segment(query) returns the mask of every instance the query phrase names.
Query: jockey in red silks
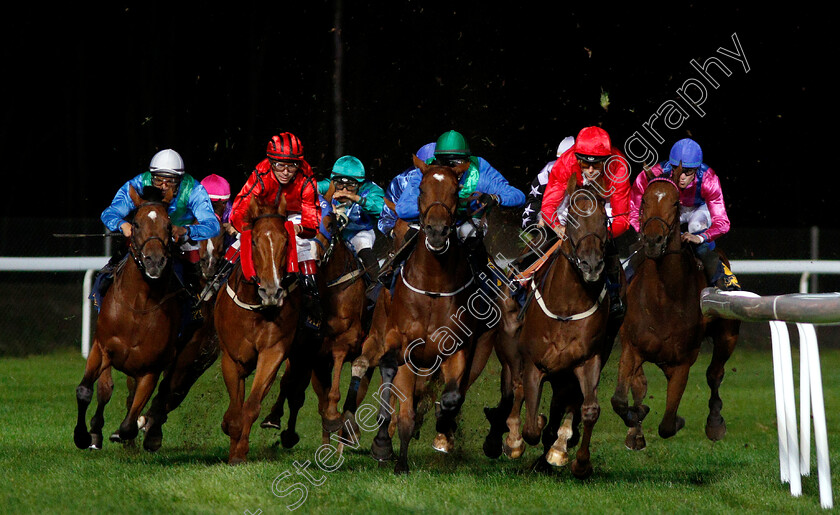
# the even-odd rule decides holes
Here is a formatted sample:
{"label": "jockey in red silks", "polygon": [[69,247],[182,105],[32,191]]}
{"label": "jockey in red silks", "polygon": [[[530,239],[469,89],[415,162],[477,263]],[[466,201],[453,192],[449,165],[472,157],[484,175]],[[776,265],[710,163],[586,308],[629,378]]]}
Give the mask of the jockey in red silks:
{"label": "jockey in red silks", "polygon": [[[664,176],[672,179],[680,191],[680,224],[687,224],[687,232],[682,233],[681,240],[690,243],[696,255],[703,263],[708,284],[723,290],[734,291],[741,290],[737,279],[723,262],[715,248],[715,240],[729,231],[730,223],[726,210],[719,177],[707,164],[703,163],[703,156],[701,146],[690,138],[684,138],[674,144],[670,152],[669,160],[655,165],[650,170],[654,177]],[[632,186],[630,221],[635,229],[639,231],[639,212],[641,200],[648,183],[646,173],[640,173]]]}
{"label": "jockey in red silks", "polygon": [[304,158],[303,146],[299,139],[291,133],[285,132],[271,138],[267,145],[266,158],[259,162],[234,201],[230,218],[231,225],[241,234],[244,230],[244,220],[252,198],[257,197],[267,204],[278,203],[281,195],[285,195],[288,220],[295,223],[297,255],[301,284],[305,294],[305,310],[310,316],[306,324],[315,329],[320,327],[322,311],[315,275],[317,271],[318,243],[315,239],[320,223],[320,208],[318,200],[317,184],[310,165]]}
{"label": "jockey in red silks", "polygon": [[575,144],[559,157],[550,171],[542,202],[541,214],[543,221],[557,231],[566,224],[567,218],[575,213],[569,213],[570,200],[566,192],[566,186],[571,176],[576,175],[578,185],[588,184],[603,173],[603,188],[602,195],[606,201],[607,216],[612,220],[609,228],[612,238],[608,239],[605,251],[605,271],[607,278],[607,285],[611,300],[610,315],[617,318],[623,317],[626,310],[619,296],[619,274],[620,262],[617,248],[613,239],[624,233],[630,226],[629,218],[630,168],[624,155],[612,145],[608,133],[599,127],[592,126],[583,128],[575,139]]}

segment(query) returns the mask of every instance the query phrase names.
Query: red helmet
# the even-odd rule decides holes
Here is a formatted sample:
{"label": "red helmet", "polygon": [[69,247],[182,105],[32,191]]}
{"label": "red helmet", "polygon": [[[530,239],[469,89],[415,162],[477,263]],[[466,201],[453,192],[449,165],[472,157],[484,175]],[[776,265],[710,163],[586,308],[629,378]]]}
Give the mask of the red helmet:
{"label": "red helmet", "polygon": [[302,160],[304,157],[303,146],[299,139],[293,133],[285,132],[272,137],[267,146],[267,157],[271,159],[280,160]]}
{"label": "red helmet", "polygon": [[611,154],[611,143],[610,138],[607,132],[599,127],[591,126],[582,129],[575,140],[575,154],[577,158],[590,163],[594,163],[606,160]]}

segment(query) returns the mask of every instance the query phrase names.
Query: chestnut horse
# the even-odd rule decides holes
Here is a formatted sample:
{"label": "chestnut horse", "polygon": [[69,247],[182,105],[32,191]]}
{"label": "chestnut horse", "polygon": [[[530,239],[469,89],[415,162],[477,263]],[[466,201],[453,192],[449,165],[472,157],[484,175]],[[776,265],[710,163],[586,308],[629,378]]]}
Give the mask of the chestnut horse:
{"label": "chestnut horse", "polygon": [[[119,440],[130,441],[137,437],[138,431],[137,419],[151,396],[161,373],[174,359],[181,314],[177,296],[183,290],[172,271],[172,228],[168,213],[168,205],[157,188],[146,187],[143,198],[131,187],[129,193],[136,208],[131,220],[132,230],[129,240],[130,259],[124,260],[115,273],[114,281],[103,301],[82,381],[76,389],[78,417],[74,433],[74,442],[78,448],[101,448],[105,406],[114,390],[109,368],[113,367],[128,375],[130,389],[127,413],[116,434]],[[97,381],[97,408],[88,431],[84,417],[92,397],[92,386]]]}
{"label": "chestnut horse", "polygon": [[[271,412],[261,424],[262,427],[271,427],[279,429],[285,400],[289,400],[290,414],[287,430],[281,433],[281,443],[286,447],[292,447],[298,440],[294,430],[297,413],[303,401],[303,394],[311,378],[313,388],[319,400],[319,413],[322,418],[323,442],[328,443],[330,434],[342,429],[342,413],[337,409],[340,398],[340,377],[343,364],[359,356],[370,317],[366,313],[366,290],[363,267],[344,241],[332,215],[325,215],[324,224],[330,228],[331,237],[325,251],[320,273],[325,291],[324,320],[320,335],[314,342],[306,342],[302,350],[289,359],[289,364],[281,382],[280,394]],[[364,398],[372,371],[361,379],[361,387],[357,391],[359,401]],[[349,421],[352,431],[358,436],[358,427],[353,419]]]}
{"label": "chestnut horse", "polygon": [[[252,199],[246,219],[246,227],[250,229],[249,239],[243,232],[242,257],[229,278],[224,292],[218,296],[215,306],[215,324],[222,352],[222,372],[230,399],[229,406],[223,418],[222,431],[230,437],[229,464],[244,463],[248,452],[250,431],[260,411],[262,401],[269,390],[283,361],[288,357],[292,349],[297,327],[301,300],[300,289],[296,287],[296,274],[287,272],[287,260],[297,259],[290,249],[294,241],[288,232],[285,209],[285,197],[281,196],[279,206],[265,206],[257,199]],[[248,397],[245,401],[245,380],[252,371],[256,373]],[[243,272],[249,251],[252,255],[253,271]]]}
{"label": "chestnut horse", "polygon": [[[645,259],[638,267],[628,290],[628,308],[621,332],[621,354],[616,391],[612,399],[612,407],[628,427],[625,443],[630,450],[642,450],[646,445],[641,424],[650,408],[642,403],[647,393],[647,381],[643,369],[644,361],[655,363],[667,377],[666,409],[658,429],[661,438],[671,437],[684,426],[685,420],[676,413],[686,386],[690,367],[697,359],[702,341],[709,336],[713,342],[713,356],[706,375],[711,394],[705,430],[708,438],[714,441],[721,439],[727,430],[721,412],[722,402],[718,393],[724,373],[724,367],[736,344],[740,326],[740,321],[703,317],[700,306],[700,293],[706,285],[705,276],[688,246],[681,243],[680,231],[679,188],[668,178],[654,178],[649,174],[649,182],[640,207],[640,229]],[[628,391],[632,387],[634,406],[628,406]]]}
{"label": "chestnut horse", "polygon": [[[185,344],[179,343],[177,356],[171,365],[164,373],[156,394],[152,400],[150,407],[138,422],[146,433],[144,440],[144,448],[153,451],[159,449],[162,443],[162,426],[166,421],[169,413],[179,406],[200,376],[217,360],[219,353],[219,343],[214,324],[213,314],[216,297],[216,291],[209,291],[209,298],[202,300],[200,308],[203,319]],[[203,288],[215,275],[227,248],[225,244],[228,239],[223,228],[218,235],[199,242],[199,262],[202,276],[201,281]],[[223,201],[213,202],[214,211],[221,222],[227,204]]]}
{"label": "chestnut horse", "polygon": [[[499,358],[510,367],[514,398],[507,422],[509,430],[505,450],[510,457],[520,457],[524,446],[520,433],[521,401],[526,401],[527,418],[521,433],[526,443],[536,445],[544,428],[545,454],[540,458],[555,466],[563,466],[569,461],[568,448],[576,444],[579,437],[578,424],[583,421],[582,439],[570,471],[578,478],[587,478],[592,472],[589,447],[592,432],[600,413],[597,392],[601,371],[609,355],[618,324],[608,324],[609,300],[606,290],[604,253],[609,233],[604,201],[593,186],[577,187],[576,177],[572,175],[566,190],[574,209],[567,226],[564,240],[559,249],[534,277],[531,284],[535,299],[527,305],[518,336],[517,352],[508,351]],[[551,418],[547,429],[545,416],[538,414],[543,385],[547,381],[552,385]]]}

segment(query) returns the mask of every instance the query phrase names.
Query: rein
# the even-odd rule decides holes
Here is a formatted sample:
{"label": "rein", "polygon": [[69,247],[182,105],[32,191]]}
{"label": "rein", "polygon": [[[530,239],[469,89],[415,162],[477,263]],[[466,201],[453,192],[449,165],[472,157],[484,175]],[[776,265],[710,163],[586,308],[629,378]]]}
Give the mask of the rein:
{"label": "rein", "polygon": [[[274,308],[274,306],[268,307],[263,306],[260,304],[253,304],[247,303],[239,299],[238,295],[231,286],[230,281],[226,281],[226,292],[238,307],[251,311],[258,312],[267,309]],[[284,300],[290,292],[294,291],[298,285],[297,278],[293,276],[285,276],[281,282],[282,288],[282,292],[279,300]],[[241,282],[248,284],[257,284],[249,282],[245,278],[237,282],[237,286]],[[286,286],[283,284],[287,282],[288,277],[292,277],[293,279],[290,285]]]}
{"label": "rein", "polygon": [[[655,216],[646,219],[640,228],[643,236],[646,227],[651,221],[655,221],[661,224],[665,229],[665,241],[662,247],[663,249],[667,248],[671,240],[672,235],[678,226],[680,218],[679,215],[679,196],[678,199],[674,204],[676,211],[673,221],[669,223],[661,217]],[[679,188],[675,182],[669,178],[660,176],[652,179],[648,182],[648,186],[654,182],[664,182],[669,184],[675,188],[679,195]],[[658,259],[669,254],[680,254],[682,249],[678,250],[669,250],[663,251],[660,255],[655,258],[645,257],[648,259]]]}

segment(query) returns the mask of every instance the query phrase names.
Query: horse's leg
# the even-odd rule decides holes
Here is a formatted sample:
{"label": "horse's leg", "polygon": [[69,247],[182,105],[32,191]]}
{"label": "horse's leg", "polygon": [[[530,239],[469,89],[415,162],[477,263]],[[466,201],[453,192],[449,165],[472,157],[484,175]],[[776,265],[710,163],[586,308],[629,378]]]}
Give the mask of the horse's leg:
{"label": "horse's leg", "polygon": [[574,445],[579,435],[575,430],[577,425],[580,421],[580,406],[582,399],[577,385],[571,386],[558,379],[552,382],[552,399],[549,420],[543,435],[543,441],[545,453],[545,460],[550,464],[556,467],[566,466],[569,460],[568,449]]}
{"label": "horse's leg", "polygon": [[327,420],[329,403],[329,392],[332,380],[332,362],[323,357],[319,357],[312,370],[311,381],[312,387],[318,399],[318,411],[321,418],[322,426],[322,444],[329,443],[330,433],[334,432],[340,428],[340,423],[335,425],[335,429],[331,431]]}
{"label": "horse's leg", "polygon": [[[392,438],[389,432],[389,427],[391,423],[393,408],[391,403],[392,397],[390,388],[384,388],[379,399],[380,406],[379,417],[382,421],[379,427],[377,434],[374,438],[371,447],[372,456],[379,461],[386,461],[391,459],[394,455],[393,451]],[[389,383],[393,384],[398,369],[396,351],[393,351],[383,356],[379,364],[382,386]]]}
{"label": "horse's leg", "polygon": [[678,408],[687,383],[691,363],[689,362],[674,366],[666,365],[662,367],[664,373],[667,379],[666,409],[658,429],[659,436],[663,438],[668,438],[674,435],[684,427],[685,421],[683,418],[677,415]]}
{"label": "horse's leg", "polygon": [[245,370],[237,363],[233,359],[227,352],[223,352],[222,356],[221,367],[223,377],[229,397],[229,405],[224,415],[221,427],[223,432],[230,437],[232,442],[239,440],[242,428],[241,425],[241,409],[244,401],[245,385],[245,379],[249,372]]}
{"label": "horse's leg", "polygon": [[76,389],[77,409],[77,421],[74,431],[74,442],[77,447],[81,449],[86,449],[90,447],[92,443],[92,437],[87,428],[86,416],[86,412],[93,396],[93,385],[105,370],[110,367],[109,360],[103,355],[99,341],[95,337],[87,359],[85,369],[82,380]]}
{"label": "horse's leg", "polygon": [[[367,393],[374,370],[373,368],[369,368],[365,372],[361,379],[357,388],[356,395],[355,404],[350,403],[355,406],[362,404]],[[360,428],[355,419],[355,407],[352,412],[348,409],[348,403],[346,398],[343,412],[344,410],[343,416],[345,423],[344,427],[352,429],[353,433],[357,435],[360,434]]]}
{"label": "horse's leg", "polygon": [[274,382],[277,372],[285,357],[285,348],[290,342],[280,341],[271,348],[265,349],[258,355],[255,373],[250,392],[241,409],[241,430],[238,441],[231,438],[231,446],[229,456],[229,464],[233,465],[245,462],[249,449],[249,437],[252,426],[260,412],[262,402]]}
{"label": "horse's leg", "polygon": [[405,474],[409,473],[408,458],[408,450],[411,439],[415,431],[415,417],[418,399],[415,393],[415,383],[417,376],[410,370],[408,366],[404,365],[398,369],[395,380],[394,385],[407,398],[401,399],[399,413],[399,421],[400,453],[395,465],[394,474]]}
{"label": "horse's leg", "polygon": [[452,451],[454,446],[454,434],[457,428],[456,418],[464,401],[466,389],[470,383],[467,353],[463,348],[453,354],[442,363],[441,367],[444,383],[444,390],[441,396],[440,407],[440,413],[437,419],[436,426],[437,434],[433,444],[434,449],[441,452],[448,453]]}
{"label": "horse's leg", "polygon": [[91,427],[90,432],[92,438],[91,449],[101,449],[103,440],[102,430],[104,426],[104,413],[105,407],[110,400],[113,392],[114,385],[110,366],[103,371],[97,382],[97,408],[90,422]]}
{"label": "horse's leg", "polygon": [[580,385],[580,389],[583,396],[583,402],[581,406],[581,413],[584,428],[579,449],[571,466],[571,471],[574,476],[580,479],[584,479],[590,476],[592,472],[589,449],[593,428],[600,415],[600,408],[597,397],[597,389],[600,378],[600,373],[602,368],[600,355],[596,355],[574,370],[576,376]]}
{"label": "horse's leg", "polygon": [[[611,400],[612,409],[617,413],[628,428],[624,446],[631,450],[639,450],[644,449],[646,445],[642,429],[642,421],[649,411],[649,407],[642,403],[647,389],[647,382],[642,368],[643,359],[628,338],[622,338],[622,347],[619,365],[617,384],[615,392]],[[628,391],[632,388],[634,397],[634,405],[631,409],[628,403]]]}
{"label": "horse's leg", "polygon": [[287,423],[287,428],[280,433],[280,440],[283,447],[288,449],[293,447],[299,442],[300,438],[296,431],[296,426],[298,415],[305,401],[305,393],[311,379],[311,366],[308,361],[301,363],[292,363],[292,368],[287,368],[281,381],[282,388],[282,382],[288,380],[286,397],[289,405],[289,415]]}
{"label": "horse's leg", "polygon": [[713,441],[717,441],[723,438],[726,432],[726,426],[725,421],[721,414],[722,406],[722,401],[719,395],[719,388],[724,376],[726,363],[731,356],[737,342],[739,325],[738,321],[730,321],[719,319],[712,323],[715,333],[713,337],[713,355],[706,373],[707,383],[710,389],[709,412],[706,423],[705,431],[708,438]]}
{"label": "horse's leg", "polygon": [[511,409],[507,416],[506,423],[508,430],[508,435],[505,440],[503,446],[504,453],[508,458],[515,459],[521,457],[525,447],[521,431],[521,411],[523,402],[525,398],[522,370],[523,365],[521,361],[510,363],[511,379],[511,384],[513,395],[513,401],[511,405]]}
{"label": "horse's leg", "polygon": [[261,428],[282,430],[282,417],[284,414],[284,406],[287,400],[291,387],[291,379],[294,375],[292,360],[291,356],[287,361],[286,368],[281,378],[278,396],[269,413],[260,424]]}
{"label": "horse's leg", "polygon": [[[127,375],[126,378],[127,393],[125,403],[125,408],[127,414],[133,404],[137,387],[137,381],[134,377]],[[119,427],[109,436],[109,441],[115,443],[121,443],[133,445],[134,441],[123,441],[120,436]],[[145,430],[144,423],[145,425],[145,420],[141,420],[142,417],[138,417],[138,428]]]}
{"label": "horse's leg", "polygon": [[156,386],[160,373],[158,372],[149,372],[142,375],[137,378],[137,385],[132,404],[124,420],[120,425],[118,432],[121,441],[129,441],[134,440],[139,432],[137,421],[138,417],[149,400]]}
{"label": "horse's leg", "polygon": [[325,430],[331,433],[341,430],[342,414],[338,410],[340,398],[340,380],[342,369],[347,353],[347,348],[339,345],[338,349],[334,348],[332,355],[333,359],[331,383],[327,398],[328,403],[323,424]]}
{"label": "horse's leg", "polygon": [[532,360],[528,359],[523,362],[523,379],[524,393],[526,409],[526,418],[522,433],[525,442],[532,446],[537,445],[540,441],[542,431],[547,421],[545,415],[539,413],[539,406],[542,394],[544,374],[535,365]]}
{"label": "horse's leg", "polygon": [[139,424],[146,427],[146,433],[143,443],[144,449],[154,452],[162,446],[162,427],[168,419],[168,414],[179,407],[194,384],[201,376],[216,360],[219,354],[218,341],[212,328],[212,320],[208,323],[205,319],[205,325],[195,333],[184,349],[176,356],[176,360],[164,373],[156,394],[152,400],[151,407],[146,411],[145,420]]}

